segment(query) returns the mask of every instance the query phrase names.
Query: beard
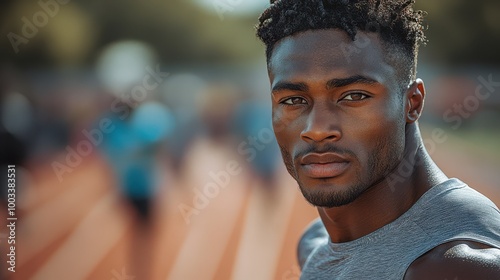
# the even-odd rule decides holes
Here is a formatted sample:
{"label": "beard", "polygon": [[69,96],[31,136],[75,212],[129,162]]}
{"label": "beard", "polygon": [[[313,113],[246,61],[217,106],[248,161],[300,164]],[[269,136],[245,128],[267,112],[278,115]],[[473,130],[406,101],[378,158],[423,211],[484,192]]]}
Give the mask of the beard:
{"label": "beard", "polygon": [[[308,153],[315,152],[319,153],[334,152],[339,154],[348,155],[353,159],[357,159],[357,163],[361,163],[358,157],[351,151],[337,148],[333,146],[329,146],[320,150],[313,147],[305,151],[299,153],[293,157],[287,149],[280,145],[280,148],[285,166],[292,177],[296,180],[305,199],[314,206],[319,207],[330,208],[343,206],[352,203],[371,187],[381,182],[397,165],[401,158],[404,149],[404,145],[398,145],[398,143],[405,143],[400,141],[396,141],[389,136],[376,142],[373,150],[369,152],[364,160],[366,163],[366,168],[357,171],[348,186],[340,188],[333,185],[326,188],[316,189],[310,188],[305,185],[298,174],[294,159],[299,158]],[[326,183],[329,179],[321,179]]]}

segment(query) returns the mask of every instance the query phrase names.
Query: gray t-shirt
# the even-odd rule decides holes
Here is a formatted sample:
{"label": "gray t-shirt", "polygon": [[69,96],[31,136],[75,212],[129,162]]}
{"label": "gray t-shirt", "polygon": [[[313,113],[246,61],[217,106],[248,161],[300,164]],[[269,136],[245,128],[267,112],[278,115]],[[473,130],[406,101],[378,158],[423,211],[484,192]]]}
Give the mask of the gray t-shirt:
{"label": "gray t-shirt", "polygon": [[493,202],[457,179],[450,179],[443,183],[435,186],[426,192],[412,207],[393,222],[365,236],[350,242],[340,243],[333,243],[329,240],[314,250],[305,262],[300,280],[343,279],[398,279],[403,279],[407,269],[414,260],[435,247],[447,242],[459,240],[473,241],[500,248],[500,212]]}

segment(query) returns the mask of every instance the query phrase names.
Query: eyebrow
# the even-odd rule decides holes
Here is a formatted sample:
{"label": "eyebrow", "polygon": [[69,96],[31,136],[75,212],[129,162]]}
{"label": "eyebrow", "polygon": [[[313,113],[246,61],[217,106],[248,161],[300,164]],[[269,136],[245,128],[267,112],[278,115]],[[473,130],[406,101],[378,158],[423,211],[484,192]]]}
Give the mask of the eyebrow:
{"label": "eyebrow", "polygon": [[361,75],[356,75],[347,78],[337,79],[333,79],[328,81],[326,87],[328,89],[343,87],[354,84],[376,84],[379,82],[375,80]]}
{"label": "eyebrow", "polygon": [[285,90],[298,91],[302,91],[304,92],[308,90],[308,86],[304,83],[300,83],[284,82],[278,82],[277,84],[273,86],[272,91],[273,92],[275,92]]}
{"label": "eyebrow", "polygon": [[[356,75],[350,77],[337,79],[333,79],[329,80],[326,84],[326,89],[330,90],[331,89],[336,88],[343,87],[354,84],[377,84],[379,81],[360,75]],[[283,81],[284,82],[279,82],[272,87],[272,92],[275,92],[283,90],[300,91],[304,92],[308,90],[309,87],[304,83],[300,82],[299,83],[295,83]]]}

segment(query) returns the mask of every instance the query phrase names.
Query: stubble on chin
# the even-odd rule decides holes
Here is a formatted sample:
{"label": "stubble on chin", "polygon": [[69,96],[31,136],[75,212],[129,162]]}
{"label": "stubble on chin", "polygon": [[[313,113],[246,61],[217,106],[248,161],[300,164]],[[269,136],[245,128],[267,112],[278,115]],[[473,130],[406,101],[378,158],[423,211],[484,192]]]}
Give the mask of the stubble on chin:
{"label": "stubble on chin", "polygon": [[303,195],[308,202],[312,205],[316,207],[325,207],[329,208],[341,206],[348,204],[355,200],[363,191],[361,186],[357,185],[344,191],[320,190],[309,190],[301,181],[295,168],[294,162],[292,157],[289,151],[284,147],[280,145],[281,154],[286,168],[290,175],[295,179],[298,184],[300,190]]}

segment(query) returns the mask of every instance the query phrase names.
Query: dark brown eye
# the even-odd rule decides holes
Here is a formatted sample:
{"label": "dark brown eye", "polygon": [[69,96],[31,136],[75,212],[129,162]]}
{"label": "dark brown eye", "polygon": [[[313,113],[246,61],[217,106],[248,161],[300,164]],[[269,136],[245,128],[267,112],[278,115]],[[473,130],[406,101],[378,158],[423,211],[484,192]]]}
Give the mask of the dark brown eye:
{"label": "dark brown eye", "polygon": [[292,105],[307,104],[306,100],[300,97],[290,97],[292,98],[288,98],[281,103],[287,105]]}
{"label": "dark brown eye", "polygon": [[359,101],[368,98],[368,95],[361,93],[351,93],[347,95],[343,98],[343,100],[352,101]]}

